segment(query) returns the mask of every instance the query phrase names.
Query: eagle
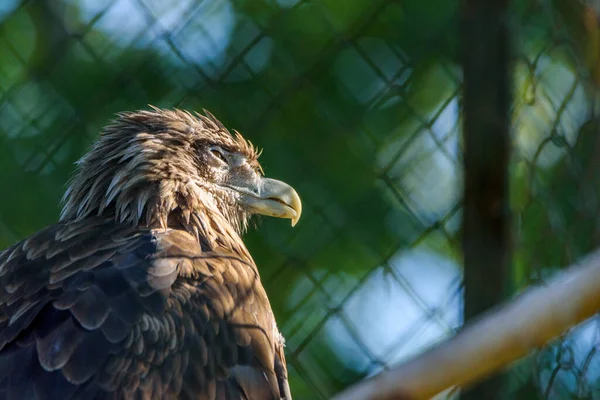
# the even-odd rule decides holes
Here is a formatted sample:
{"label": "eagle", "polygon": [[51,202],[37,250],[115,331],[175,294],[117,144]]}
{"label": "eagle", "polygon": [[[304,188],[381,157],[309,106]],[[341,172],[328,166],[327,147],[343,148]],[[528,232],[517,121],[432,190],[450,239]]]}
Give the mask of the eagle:
{"label": "eagle", "polygon": [[284,341],[276,322],[256,265],[241,238],[254,214],[290,219],[293,227],[302,214],[301,201],[296,191],[286,183],[265,177],[258,159],[260,152],[236,131],[230,132],[209,112],[198,113],[152,107],[146,110],[120,113],[103,131],[88,153],[81,158],[63,198],[63,206],[59,221],[0,253],[0,399],[243,399],[248,400],[291,399],[284,353]]}

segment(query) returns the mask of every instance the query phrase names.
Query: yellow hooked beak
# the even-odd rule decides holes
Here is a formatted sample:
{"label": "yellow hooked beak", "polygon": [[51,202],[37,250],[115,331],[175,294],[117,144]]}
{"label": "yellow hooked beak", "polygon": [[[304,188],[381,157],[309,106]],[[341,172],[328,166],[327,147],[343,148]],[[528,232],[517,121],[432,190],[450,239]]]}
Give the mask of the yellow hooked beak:
{"label": "yellow hooked beak", "polygon": [[245,188],[229,186],[232,189],[237,191],[242,195],[240,201],[243,204],[252,212],[268,216],[291,219],[291,225],[294,227],[300,218],[302,211],[302,206],[300,198],[296,191],[290,185],[278,180],[267,178],[261,178],[254,188]]}

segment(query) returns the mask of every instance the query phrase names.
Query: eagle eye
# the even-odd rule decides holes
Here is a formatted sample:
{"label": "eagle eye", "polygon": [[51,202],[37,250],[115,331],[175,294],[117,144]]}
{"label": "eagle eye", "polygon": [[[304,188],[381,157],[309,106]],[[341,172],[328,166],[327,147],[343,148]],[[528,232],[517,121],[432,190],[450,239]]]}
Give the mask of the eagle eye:
{"label": "eagle eye", "polygon": [[226,164],[228,164],[228,161],[224,154],[222,150],[216,147],[212,147],[210,150],[213,156],[220,160]]}

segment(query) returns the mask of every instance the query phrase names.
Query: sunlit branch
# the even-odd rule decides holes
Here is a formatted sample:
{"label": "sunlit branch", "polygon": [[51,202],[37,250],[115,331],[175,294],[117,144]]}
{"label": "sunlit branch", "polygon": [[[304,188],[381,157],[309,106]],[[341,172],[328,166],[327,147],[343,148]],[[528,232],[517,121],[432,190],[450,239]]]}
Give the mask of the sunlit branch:
{"label": "sunlit branch", "polygon": [[493,374],[563,333],[575,325],[592,316],[600,310],[600,249],[575,265],[545,286],[532,287],[512,301],[483,315],[480,319],[466,326],[461,332],[409,361],[381,374],[357,384],[334,396],[332,400],[350,400],[427,399],[448,388],[455,386],[465,387]]}

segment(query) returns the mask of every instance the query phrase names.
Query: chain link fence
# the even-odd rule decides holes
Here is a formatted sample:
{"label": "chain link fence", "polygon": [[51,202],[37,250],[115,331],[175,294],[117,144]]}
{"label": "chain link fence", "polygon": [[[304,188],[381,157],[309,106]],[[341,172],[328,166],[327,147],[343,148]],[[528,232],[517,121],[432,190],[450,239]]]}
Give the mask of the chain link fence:
{"label": "chain link fence", "polygon": [[[3,0],[0,4],[0,243],[1,249],[57,220],[60,199],[74,164],[116,112],[144,108],[149,104],[193,110],[206,109],[265,149],[261,159],[268,175],[287,181],[300,192],[306,212],[295,230],[278,221],[257,221],[258,228],[245,239],[259,267],[287,345],[291,389],[296,399],[325,399],[346,386],[407,359],[455,332],[463,323],[462,256],[460,244],[462,180],[460,39],[458,35],[459,5],[449,1],[341,0]],[[593,2],[531,0],[515,2],[511,20],[514,58],[513,154],[509,165],[514,249],[510,280],[513,292],[545,279],[600,244],[600,139],[598,135],[596,55],[600,49],[598,15]],[[599,323],[595,318],[513,366],[508,378],[505,398],[600,399]]]}

